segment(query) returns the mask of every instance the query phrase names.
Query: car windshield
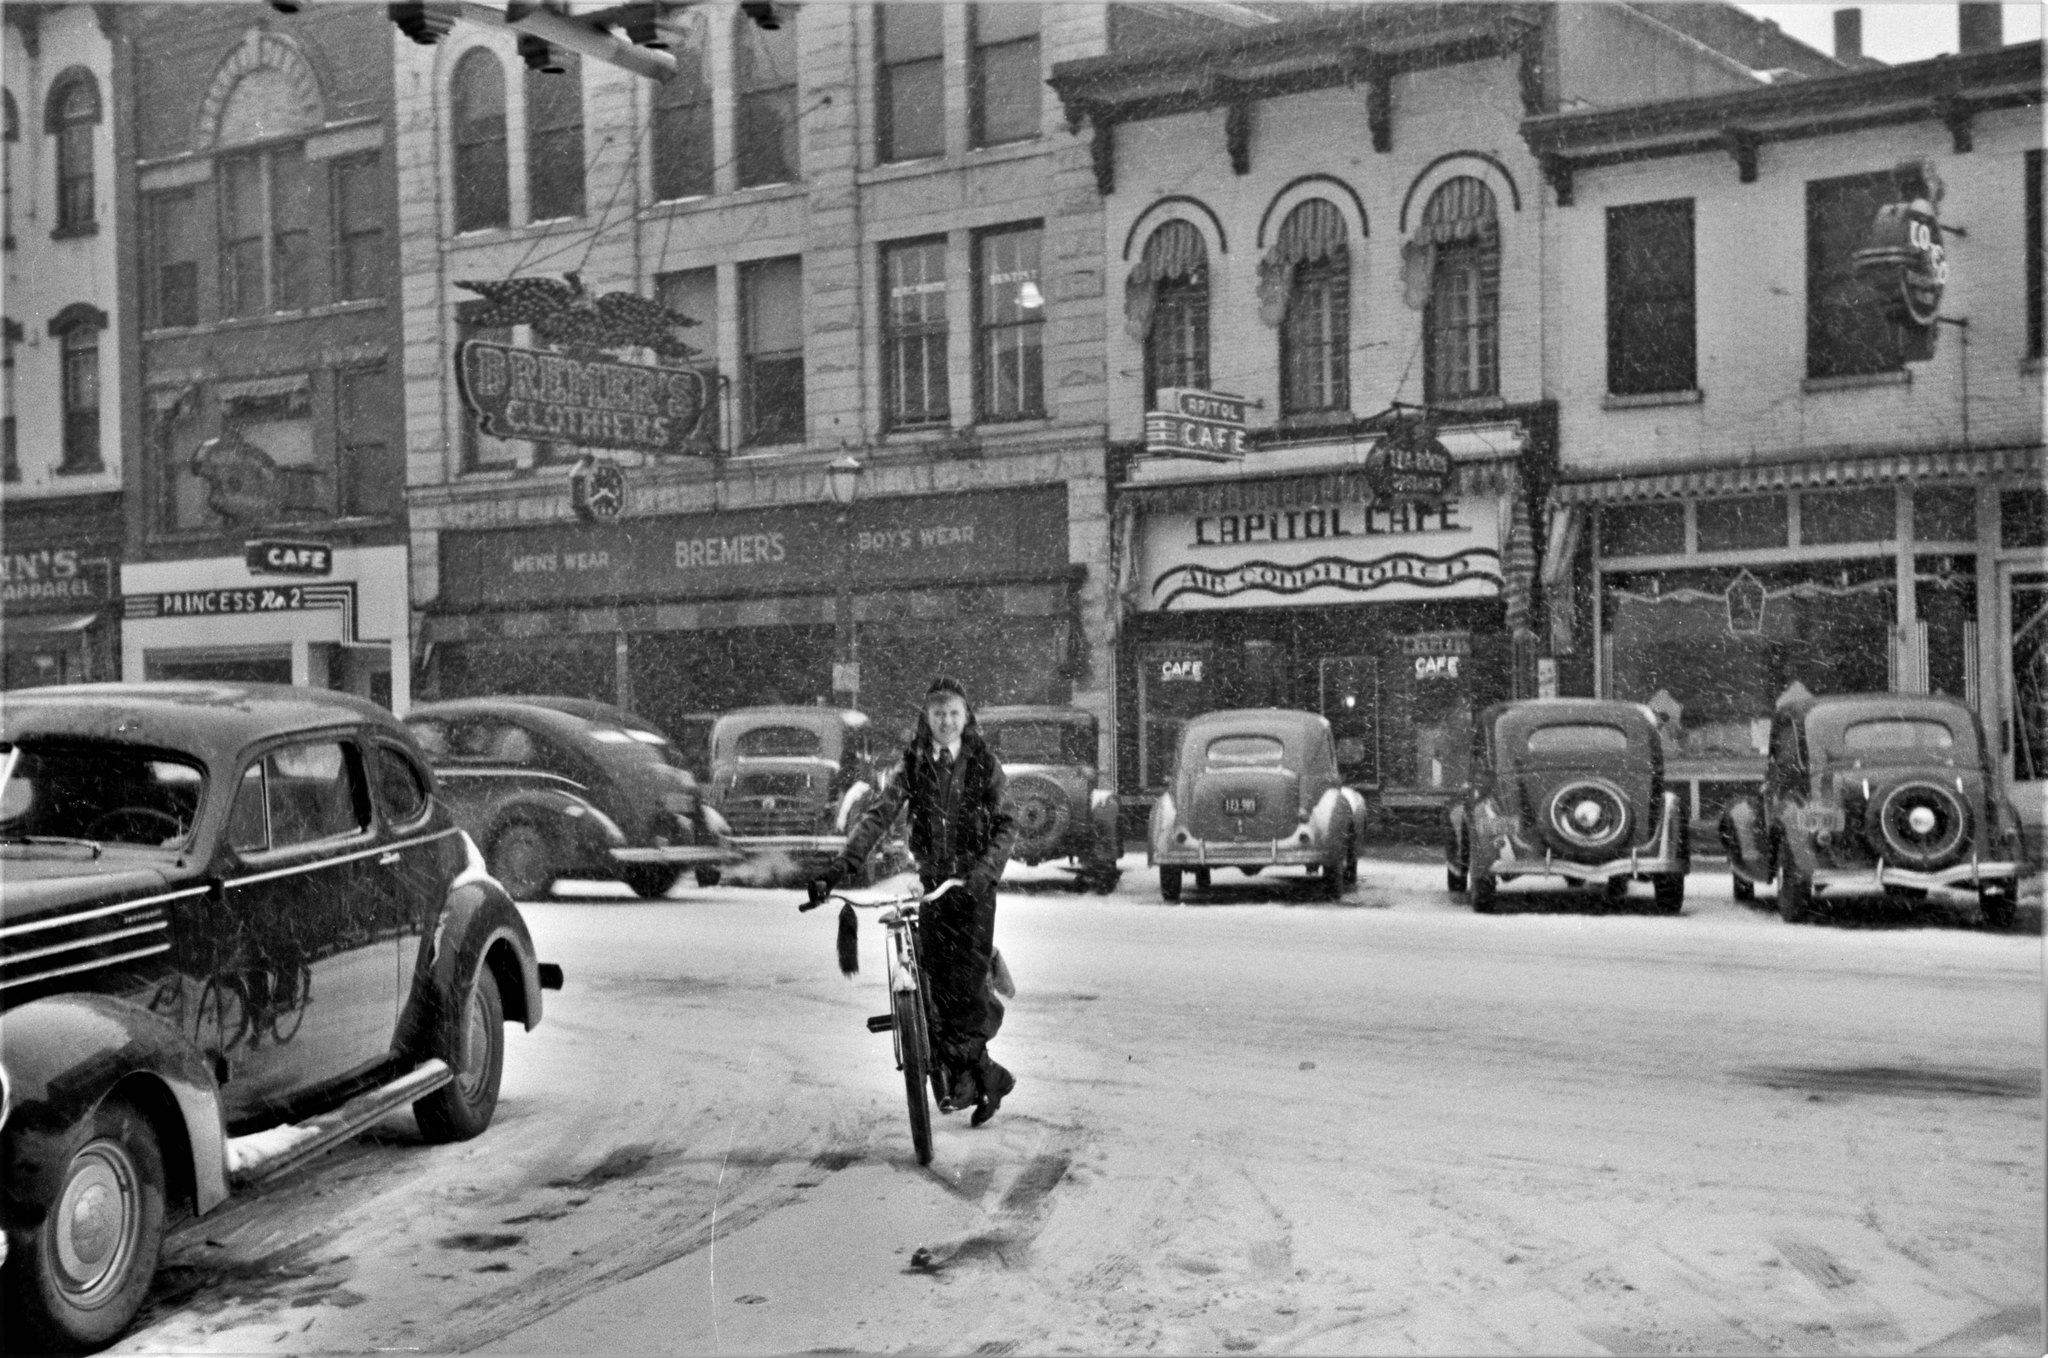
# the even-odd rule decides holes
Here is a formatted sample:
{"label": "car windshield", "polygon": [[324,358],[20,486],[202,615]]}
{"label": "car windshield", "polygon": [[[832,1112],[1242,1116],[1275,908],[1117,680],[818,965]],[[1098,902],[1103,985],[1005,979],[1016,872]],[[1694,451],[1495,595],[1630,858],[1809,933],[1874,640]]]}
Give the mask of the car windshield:
{"label": "car windshield", "polygon": [[1251,735],[1232,735],[1213,740],[1207,746],[1205,758],[1209,767],[1275,767],[1283,763],[1286,748],[1281,741],[1270,737]]}
{"label": "car windshield", "polygon": [[806,727],[785,725],[769,725],[752,728],[740,733],[735,742],[735,751],[739,757],[773,758],[778,757],[821,757],[823,753],[823,739],[819,732]]}
{"label": "car windshield", "polygon": [[1027,764],[1073,764],[1092,763],[1095,757],[1094,738],[1086,727],[1078,724],[1054,721],[1007,721],[981,727],[985,741],[1001,762]]}
{"label": "car windshield", "polygon": [[1618,727],[1589,723],[1544,725],[1531,731],[1527,737],[1526,748],[1531,753],[1575,753],[1591,751],[1626,751],[1629,743],[1627,733]]}
{"label": "car windshield", "polygon": [[206,780],[199,761],[176,753],[96,741],[38,741],[4,747],[4,781],[0,781],[0,840],[20,842],[48,838],[155,847],[181,847],[192,833]]}
{"label": "car windshield", "polygon": [[1932,720],[1883,719],[1855,722],[1845,727],[1842,737],[1842,749],[1848,753],[1952,751],[1955,745],[1954,733],[1946,724]]}

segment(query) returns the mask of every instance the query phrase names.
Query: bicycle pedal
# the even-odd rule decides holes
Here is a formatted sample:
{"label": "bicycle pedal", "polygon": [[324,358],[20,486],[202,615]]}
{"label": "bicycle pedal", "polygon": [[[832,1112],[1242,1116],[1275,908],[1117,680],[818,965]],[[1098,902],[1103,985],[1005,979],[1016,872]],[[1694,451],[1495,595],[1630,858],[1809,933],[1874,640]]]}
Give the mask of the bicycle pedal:
{"label": "bicycle pedal", "polygon": [[875,1033],[892,1031],[895,1026],[895,1017],[892,1013],[869,1017],[866,1022],[868,1030]]}

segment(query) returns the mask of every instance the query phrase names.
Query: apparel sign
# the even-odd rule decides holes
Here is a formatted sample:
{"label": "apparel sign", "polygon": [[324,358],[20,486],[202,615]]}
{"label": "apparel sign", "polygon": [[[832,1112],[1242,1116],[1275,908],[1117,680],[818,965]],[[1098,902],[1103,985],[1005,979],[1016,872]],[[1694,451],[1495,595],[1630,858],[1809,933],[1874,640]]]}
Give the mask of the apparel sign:
{"label": "apparel sign", "polygon": [[12,551],[0,556],[0,606],[11,612],[51,611],[103,605],[112,597],[112,565],[107,557],[84,557],[78,548],[44,548],[24,551]]}
{"label": "apparel sign", "polygon": [[1500,512],[1496,500],[1448,498],[1434,504],[1395,504],[1363,499],[1225,514],[1160,513],[1143,516],[1138,555],[1145,590],[1140,605],[1147,612],[1497,596],[1502,588]]}
{"label": "apparel sign", "polygon": [[1159,408],[1145,413],[1145,450],[1148,455],[1221,462],[1240,461],[1246,456],[1245,430],[1248,401],[1242,397],[1187,388],[1161,388],[1157,394]]}
{"label": "apparel sign", "polygon": [[709,451],[688,446],[706,409],[706,384],[702,374],[691,368],[656,367],[594,356],[578,358],[482,340],[469,340],[459,348],[457,377],[464,400],[491,436],[676,455]]}

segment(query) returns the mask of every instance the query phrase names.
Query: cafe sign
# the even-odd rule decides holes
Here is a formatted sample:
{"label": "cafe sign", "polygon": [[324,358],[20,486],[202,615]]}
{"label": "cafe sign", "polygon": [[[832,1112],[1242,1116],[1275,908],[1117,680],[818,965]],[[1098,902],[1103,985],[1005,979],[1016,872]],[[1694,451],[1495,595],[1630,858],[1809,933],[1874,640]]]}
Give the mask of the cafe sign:
{"label": "cafe sign", "polygon": [[1147,455],[1221,462],[1242,461],[1246,453],[1245,433],[1248,402],[1244,397],[1187,388],[1161,388],[1157,394],[1158,408],[1145,413],[1145,451]]}
{"label": "cafe sign", "polygon": [[266,576],[322,577],[331,575],[333,568],[333,553],[330,545],[319,542],[265,539],[245,542],[245,566],[251,575]]}
{"label": "cafe sign", "polygon": [[587,353],[580,357],[483,340],[468,340],[458,350],[458,377],[463,400],[492,437],[566,443],[574,446],[677,455],[709,452],[691,444],[707,406],[707,383],[696,369],[631,363]]}

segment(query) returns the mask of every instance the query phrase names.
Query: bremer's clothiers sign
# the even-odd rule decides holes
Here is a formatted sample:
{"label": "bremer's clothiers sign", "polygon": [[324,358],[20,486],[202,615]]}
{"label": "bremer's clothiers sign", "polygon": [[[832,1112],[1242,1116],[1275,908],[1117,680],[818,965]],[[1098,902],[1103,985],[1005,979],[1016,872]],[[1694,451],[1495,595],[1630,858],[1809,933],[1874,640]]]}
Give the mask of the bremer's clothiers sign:
{"label": "bremer's clothiers sign", "polygon": [[705,409],[705,380],[695,369],[648,366],[599,357],[576,357],[471,339],[458,350],[458,372],[464,401],[494,437],[560,442],[574,445],[673,454],[685,453]]}

